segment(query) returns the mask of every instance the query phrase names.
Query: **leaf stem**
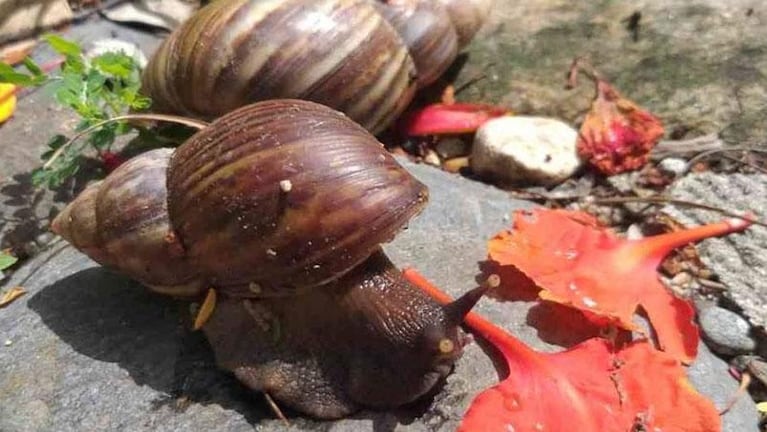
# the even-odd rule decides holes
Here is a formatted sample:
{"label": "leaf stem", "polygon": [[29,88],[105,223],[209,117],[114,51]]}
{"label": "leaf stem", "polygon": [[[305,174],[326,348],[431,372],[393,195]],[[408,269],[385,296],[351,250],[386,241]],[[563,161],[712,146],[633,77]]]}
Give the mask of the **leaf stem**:
{"label": "leaf stem", "polygon": [[659,235],[649,236],[641,239],[629,241],[630,250],[638,252],[643,256],[663,257],[676,248],[684,246],[711,237],[721,236],[734,232],[742,231],[753,223],[749,220],[737,218],[734,218],[722,221]]}
{"label": "leaf stem", "polygon": [[78,133],[56,150],[48,161],[43,165],[42,169],[47,169],[59,158],[66,148],[67,148],[80,138],[85,135],[109,123],[125,120],[152,120],[170,122],[180,124],[201,130],[207,127],[209,123],[202,121],[180,116],[159,114],[128,114],[114,117],[113,117],[97,123]]}

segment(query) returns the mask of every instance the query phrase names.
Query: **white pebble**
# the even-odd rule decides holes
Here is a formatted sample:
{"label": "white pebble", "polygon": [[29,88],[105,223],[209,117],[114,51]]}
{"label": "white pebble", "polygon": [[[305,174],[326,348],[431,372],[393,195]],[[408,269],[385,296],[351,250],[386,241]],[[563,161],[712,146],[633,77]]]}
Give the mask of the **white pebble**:
{"label": "white pebble", "polygon": [[688,165],[684,159],[676,158],[665,158],[659,163],[658,168],[665,172],[677,176],[685,173],[687,169]]}
{"label": "white pebble", "polygon": [[476,133],[472,152],[471,163],[474,172],[502,183],[544,185],[556,184],[572,176],[581,164],[576,148],[578,133],[574,128],[558,120],[549,118],[520,116],[506,116],[488,121]]}

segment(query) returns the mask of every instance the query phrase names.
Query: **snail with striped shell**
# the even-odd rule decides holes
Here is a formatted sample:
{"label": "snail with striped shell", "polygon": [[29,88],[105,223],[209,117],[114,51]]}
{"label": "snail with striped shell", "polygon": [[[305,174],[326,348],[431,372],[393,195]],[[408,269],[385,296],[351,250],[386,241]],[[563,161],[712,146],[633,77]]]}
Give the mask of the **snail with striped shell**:
{"label": "snail with striped shell", "polygon": [[384,408],[410,403],[430,391],[449,371],[466,343],[458,325],[479,297],[473,292],[443,307],[405,281],[381,248],[427,203],[427,189],[399,164],[371,134],[339,112],[310,101],[274,100],[247,105],[221,117],[175,149],[150,150],[126,162],[101,181],[88,187],[55,218],[51,229],[99,263],[112,267],[156,291],[180,297],[197,298],[214,286],[218,303],[203,329],[215,353],[217,363],[254,390],[265,392],[287,406],[320,418],[338,418],[363,407]]}
{"label": "snail with striped shell", "polygon": [[492,0],[216,0],[188,19],[166,39],[150,60],[143,77],[143,92],[153,99],[153,111],[175,113],[203,119],[212,119],[251,102],[279,98],[292,98],[314,101],[343,112],[373,133],[378,133],[389,125],[410,103],[416,89],[434,82],[455,59],[459,49],[470,41],[489,12]]}

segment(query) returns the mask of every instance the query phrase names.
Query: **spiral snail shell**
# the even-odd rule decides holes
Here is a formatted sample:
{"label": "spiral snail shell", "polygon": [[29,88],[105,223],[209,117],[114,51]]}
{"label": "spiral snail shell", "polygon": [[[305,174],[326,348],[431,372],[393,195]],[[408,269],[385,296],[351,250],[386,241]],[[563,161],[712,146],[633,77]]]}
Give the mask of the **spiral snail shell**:
{"label": "spiral snail shell", "polygon": [[105,179],[89,187],[56,217],[51,229],[98,262],[118,270],[160,293],[194,298],[213,286],[222,297],[204,329],[219,363],[254,390],[267,392],[282,403],[320,418],[340,417],[363,407],[389,407],[411,402],[431,390],[459,356],[464,342],[457,326],[477,298],[461,299],[446,307],[438,304],[405,281],[381,249],[427,203],[427,188],[400,166],[375,138],[341,113],[313,102],[297,100],[273,100],[247,105],[221,117],[177,148],[148,151],[121,165]]}
{"label": "spiral snail shell", "polygon": [[292,98],[314,101],[343,112],[374,134],[388,126],[409,104],[417,87],[432,83],[454,60],[460,47],[471,39],[490,9],[490,0],[218,0],[201,9],[172,33],[152,56],[143,77],[143,92],[152,98],[154,111],[170,112],[206,119],[212,119],[251,102],[279,98]]}

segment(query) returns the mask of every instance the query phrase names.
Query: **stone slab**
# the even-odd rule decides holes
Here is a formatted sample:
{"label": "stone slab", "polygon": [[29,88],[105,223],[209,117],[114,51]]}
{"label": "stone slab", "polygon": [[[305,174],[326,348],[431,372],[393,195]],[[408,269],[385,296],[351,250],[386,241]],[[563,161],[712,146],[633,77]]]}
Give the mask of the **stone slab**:
{"label": "stone slab", "polygon": [[[207,344],[200,334],[187,332],[183,318],[189,311],[184,304],[151,293],[123,277],[102,268],[58,240],[14,274],[8,285],[22,285],[30,292],[0,312],[0,430],[12,432],[61,432],[91,430],[149,431],[205,431],[209,430],[246,431],[384,431],[445,432],[455,430],[465,409],[480,390],[496,382],[500,376],[491,359],[478,343],[469,346],[443,388],[432,401],[394,412],[364,412],[345,420],[324,423],[293,417],[290,429],[272,419],[259,396],[248,392],[232,378],[215,367]],[[454,296],[475,285],[479,262],[484,260],[486,239],[508,224],[509,211],[530,204],[509,199],[505,192],[421,165],[404,164],[431,188],[431,204],[386,250],[400,266],[413,266]],[[523,301],[503,304],[485,298],[476,309],[536,349],[550,351],[560,348],[544,343],[539,332],[529,325],[533,303]],[[696,386],[722,408],[738,386],[727,374],[727,365],[701,346],[700,357],[689,371]],[[756,432],[757,415],[753,401],[745,395],[724,418],[725,432]],[[184,394],[188,401],[182,404],[175,398]]]}
{"label": "stone slab", "polygon": [[[721,238],[706,239],[698,246],[703,262],[715,272],[726,286],[722,294],[740,308],[753,325],[767,328],[767,255],[764,250],[767,243],[767,228],[753,225],[744,232],[734,234]],[[733,211],[742,214],[750,210],[760,216],[760,220],[764,221],[767,210],[767,175],[759,174],[748,175],[742,174],[729,174],[723,175],[707,172],[695,174],[691,174],[677,181],[670,190],[670,195],[674,198],[696,202]],[[691,225],[714,222],[725,217],[716,213],[707,211],[668,206],[665,211],[678,219],[682,223]]]}

